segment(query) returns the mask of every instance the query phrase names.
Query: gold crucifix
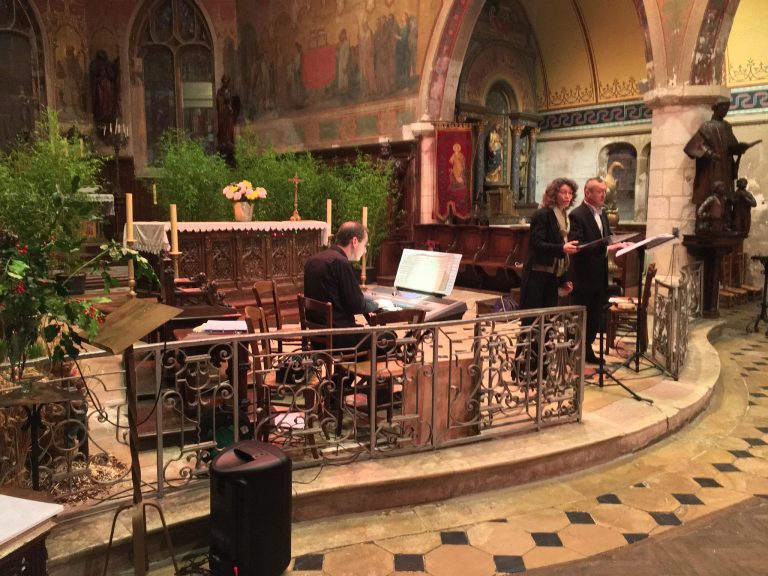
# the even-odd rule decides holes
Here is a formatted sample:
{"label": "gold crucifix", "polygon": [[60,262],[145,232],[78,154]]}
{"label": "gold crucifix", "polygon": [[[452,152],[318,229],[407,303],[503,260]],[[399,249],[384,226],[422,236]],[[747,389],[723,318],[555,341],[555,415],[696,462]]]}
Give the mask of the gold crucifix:
{"label": "gold crucifix", "polygon": [[301,219],[297,209],[298,203],[298,184],[304,180],[298,178],[298,174],[299,173],[295,172],[294,177],[287,179],[294,184],[294,210],[292,215],[289,220],[292,221],[300,221]]}

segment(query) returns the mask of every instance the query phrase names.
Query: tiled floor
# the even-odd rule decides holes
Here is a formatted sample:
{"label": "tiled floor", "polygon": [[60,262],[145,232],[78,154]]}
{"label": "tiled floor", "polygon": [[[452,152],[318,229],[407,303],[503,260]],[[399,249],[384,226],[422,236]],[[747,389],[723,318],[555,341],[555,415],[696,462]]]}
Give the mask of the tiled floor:
{"label": "tiled floor", "polygon": [[[291,562],[287,575],[385,575],[399,572],[430,574],[435,576],[508,574],[578,560],[645,541],[652,546],[656,536],[759,495],[768,495],[768,359],[768,339],[762,334],[745,335],[743,328],[756,311],[753,305],[724,313],[729,324],[716,346],[723,365],[722,380],[708,412],[682,432],[642,452],[598,468],[545,482],[461,498],[442,503],[415,507],[416,516],[422,520],[422,530],[404,522],[395,510],[294,524],[294,549],[304,551]],[[349,529],[360,534],[359,542],[341,547],[324,547],[329,531],[344,532]],[[485,521],[486,511],[499,508],[499,516]],[[376,537],[360,526],[376,525]],[[547,503],[531,510],[530,502]]]}
{"label": "tiled floor", "polygon": [[[729,324],[715,345],[722,364],[721,380],[708,411],[687,428],[643,451],[588,470],[544,481],[423,505],[294,523],[291,549],[295,555],[285,575],[387,575],[398,573],[445,575],[484,575],[518,573],[534,569],[557,570],[556,566],[569,563],[557,574],[581,573],[581,566],[603,566],[600,559],[632,554],[634,550],[667,542],[672,534],[694,531],[703,517],[711,517],[768,494],[768,354],[768,338],[761,333],[746,335],[743,328],[756,312],[754,304],[724,314]],[[652,371],[638,375],[631,372],[622,373],[623,381],[640,393],[664,380]],[[654,570],[653,554],[647,554],[643,572],[622,569],[625,574],[689,574],[684,565],[668,571]],[[701,541],[712,551],[719,539],[702,529]],[[763,546],[763,530],[741,536]],[[587,394],[584,402],[606,402],[605,394]],[[166,568],[152,571],[155,576],[173,574]],[[667,378],[664,383],[673,395],[675,383]],[[617,388],[608,388],[606,392],[625,394]],[[676,560],[666,557],[665,570]],[[191,567],[192,559],[184,559],[181,564]],[[573,427],[574,433],[585,433],[583,428]],[[184,574],[201,573],[188,568]],[[630,402],[630,409],[642,404]]]}

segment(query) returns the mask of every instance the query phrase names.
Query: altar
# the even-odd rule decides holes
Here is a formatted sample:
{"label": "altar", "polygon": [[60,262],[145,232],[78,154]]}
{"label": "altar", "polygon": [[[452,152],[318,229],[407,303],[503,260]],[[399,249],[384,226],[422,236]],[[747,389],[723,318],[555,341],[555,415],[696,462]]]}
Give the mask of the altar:
{"label": "altar", "polygon": [[[303,267],[306,260],[328,243],[330,228],[326,222],[320,221],[305,220],[301,221],[207,222],[178,222],[179,262],[179,277],[190,277],[204,271],[209,280],[216,280],[220,290],[227,294],[227,302],[236,306],[239,299],[250,299],[252,282],[261,279],[274,279],[277,284],[293,292],[300,291],[303,285]],[[169,235],[171,228],[170,222],[134,222],[134,249],[155,254],[170,249]]]}

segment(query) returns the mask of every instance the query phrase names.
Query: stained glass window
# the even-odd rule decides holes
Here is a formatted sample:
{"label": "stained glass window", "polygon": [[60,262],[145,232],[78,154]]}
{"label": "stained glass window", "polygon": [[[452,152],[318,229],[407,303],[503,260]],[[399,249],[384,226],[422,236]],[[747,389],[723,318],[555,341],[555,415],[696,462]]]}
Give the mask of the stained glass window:
{"label": "stained glass window", "polygon": [[136,52],[143,62],[145,111],[148,162],[152,163],[158,158],[160,138],[165,131],[172,128],[181,128],[205,145],[207,150],[214,151],[214,77],[212,44],[210,34],[199,8],[193,0],[150,0],[142,18],[138,19],[136,38]]}
{"label": "stained glass window", "polygon": [[46,103],[42,38],[39,27],[29,5],[29,0],[0,0],[0,79],[0,148],[6,149],[19,137],[31,132],[38,117],[40,106]]}

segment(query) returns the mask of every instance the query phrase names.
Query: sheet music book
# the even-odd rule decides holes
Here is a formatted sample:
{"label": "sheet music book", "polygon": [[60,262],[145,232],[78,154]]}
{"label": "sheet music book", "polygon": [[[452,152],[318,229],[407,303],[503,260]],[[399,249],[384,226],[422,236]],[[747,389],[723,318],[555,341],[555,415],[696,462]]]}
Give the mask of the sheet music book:
{"label": "sheet music book", "polygon": [[406,290],[432,294],[440,296],[448,296],[453,289],[461,260],[461,254],[456,254],[422,250],[404,249],[401,258],[394,283],[394,287],[399,290]]}
{"label": "sheet music book", "polygon": [[638,236],[638,233],[627,233],[625,234],[612,235],[604,237],[582,244],[578,245],[579,250],[595,245],[602,244],[610,245],[627,241],[634,237]]}
{"label": "sheet music book", "polygon": [[227,320],[207,320],[202,326],[203,331],[210,334],[221,333],[243,332],[247,332],[247,322],[243,320],[225,321]]}
{"label": "sheet music book", "polygon": [[31,500],[22,498],[0,495],[0,545],[4,544],[19,535],[38,526],[64,510],[62,505]]}
{"label": "sheet music book", "polygon": [[619,250],[615,253],[617,258],[636,249],[643,248],[647,251],[649,251],[675,238],[675,236],[671,234],[659,234],[659,235],[648,237],[641,241],[634,243],[630,246]]}

